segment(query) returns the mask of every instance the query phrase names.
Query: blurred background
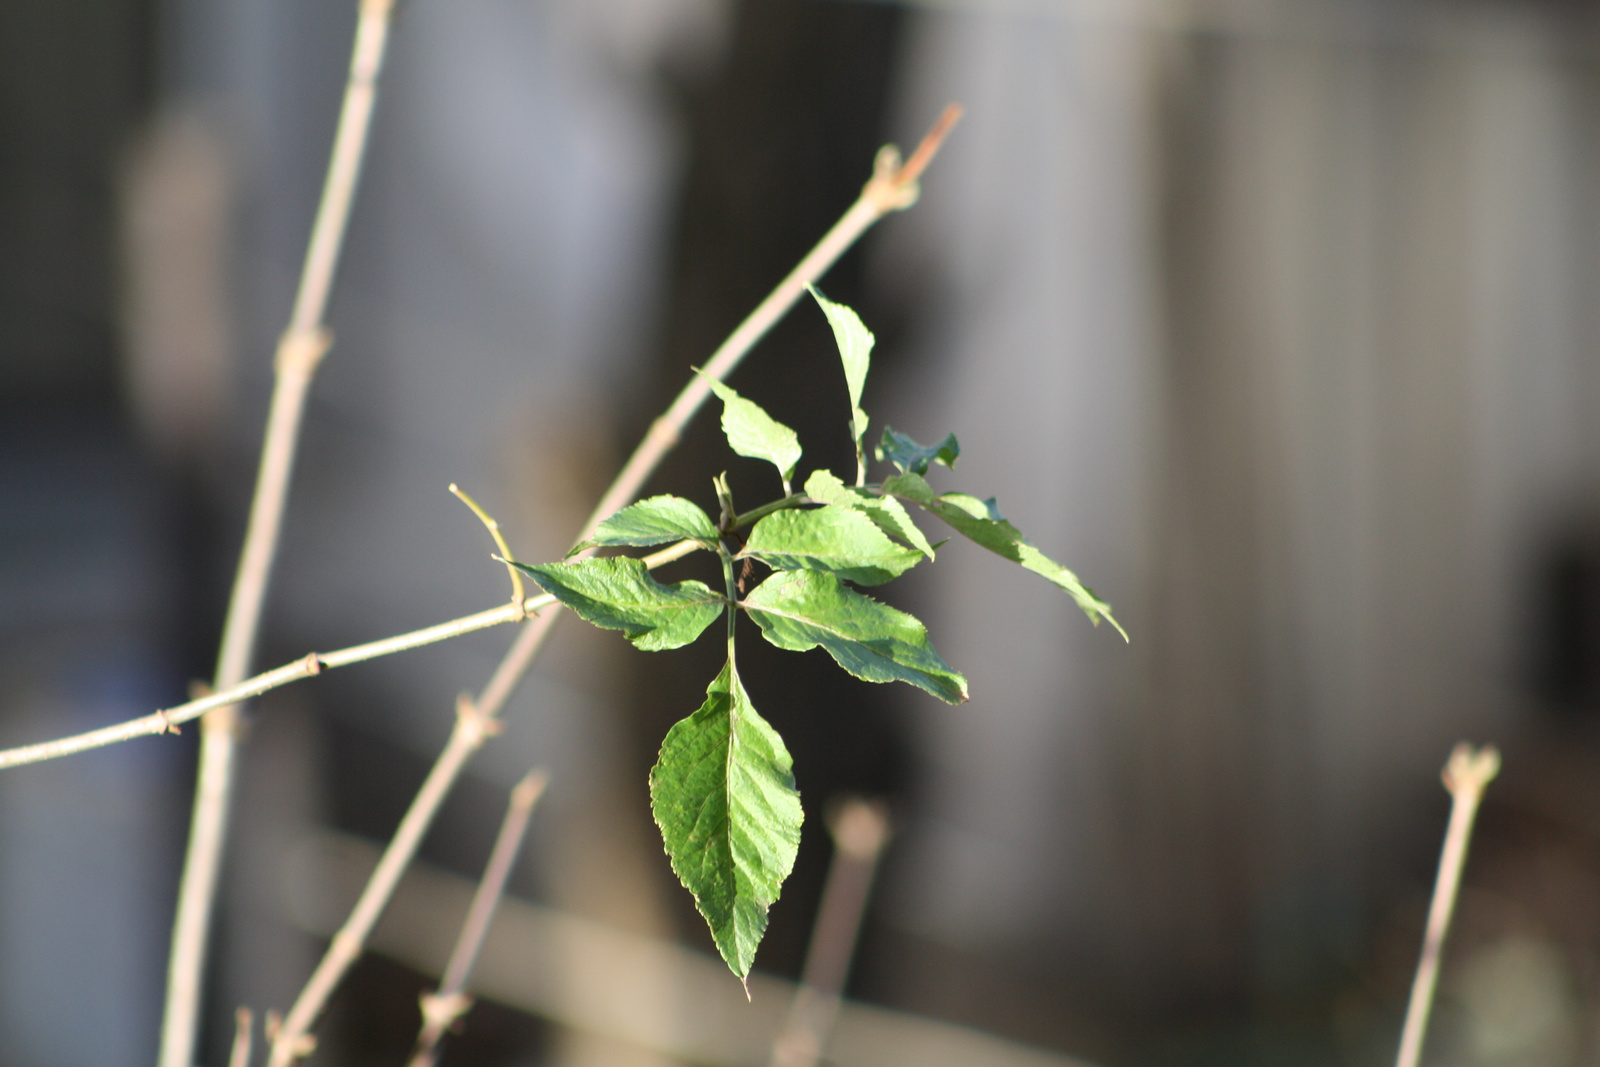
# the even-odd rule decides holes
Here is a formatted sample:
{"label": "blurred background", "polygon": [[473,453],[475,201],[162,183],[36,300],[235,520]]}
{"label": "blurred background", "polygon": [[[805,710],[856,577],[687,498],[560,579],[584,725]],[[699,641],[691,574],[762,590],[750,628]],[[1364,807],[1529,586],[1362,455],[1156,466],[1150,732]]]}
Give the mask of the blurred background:
{"label": "blurred background", "polygon": [[[962,707],[845,677],[819,652],[784,656],[750,640],[740,655],[755,704],[788,740],[809,820],[757,967],[796,977],[832,850],[822,813],[845,793],[885,798],[895,826],[848,989],[853,999],[1005,1037],[1017,1063],[1361,1065],[1392,1059],[1448,803],[1436,775],[1458,738],[1500,743],[1507,766],[1485,805],[1445,970],[1429,1063],[1566,1067],[1600,1055],[1600,417],[1600,161],[1600,11],[1560,0],[929,0],[401,0],[365,172],[331,308],[335,344],[314,386],[258,666],[495,606],[506,592],[481,526],[444,488],[457,481],[500,519],[521,559],[557,558],[639,434],[697,365],[855,198],[880,143],[913,144],[948,99],[968,108],[912,211],[886,219],[823,280],[878,333],[865,409],[922,441],[958,433],[962,462],[937,483],[984,496],[1112,602],[1133,643],[1094,628],[1050,585],[962,543],[883,594],[918,615],[974,694]],[[356,5],[312,0],[15,0],[0,5],[0,744],[36,740],[172,706],[211,665],[259,448],[275,340],[286,321],[344,81]],[[196,747],[189,731],[0,775],[0,1065],[150,1064]],[[479,689],[511,638],[499,629],[281,689],[255,704],[217,930],[201,1062],[224,1062],[236,1005],[285,1009],[337,923],[335,859],[387,838],[450,728],[455,693]],[[709,935],[665,865],[644,780],[665,729],[699,704],[717,649],[651,655],[565,622],[423,848],[430,878],[478,875],[510,785],[535,764],[552,775],[511,892],[584,929],[709,952]],[[585,960],[567,953],[513,966],[445,1053],[464,1064],[643,1065],[685,1061],[629,1018],[634,996],[660,995],[686,1020],[711,1010],[688,986],[586,1001]],[[810,465],[849,470],[845,396],[823,316],[800,304],[732,380],[800,433]],[[323,1026],[319,1062],[401,1063],[427,987],[393,935],[355,971]],[[770,472],[729,454],[706,413],[649,487],[713,504],[709,477],[726,467],[741,501],[772,493]],[[447,939],[460,914],[413,907]]]}

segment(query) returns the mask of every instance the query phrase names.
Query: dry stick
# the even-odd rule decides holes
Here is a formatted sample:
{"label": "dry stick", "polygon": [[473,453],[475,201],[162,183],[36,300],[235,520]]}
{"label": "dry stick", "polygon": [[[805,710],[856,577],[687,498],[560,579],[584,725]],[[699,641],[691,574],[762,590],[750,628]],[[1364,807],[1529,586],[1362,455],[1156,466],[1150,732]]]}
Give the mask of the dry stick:
{"label": "dry stick", "polygon": [[835,842],[835,852],[823,893],[799,987],[784,1027],[774,1041],[769,1067],[815,1067],[833,1027],[878,861],[890,835],[887,814],[883,804],[853,799],[843,805],[828,826]]}
{"label": "dry stick", "polygon": [[[857,201],[802,261],[726,340],[704,367],[705,376],[719,379],[731,371],[755,343],[870,225],[888,213],[912,206],[919,192],[917,180],[962,112],[952,103],[904,166],[891,146],[879,151],[872,176]],[[709,385],[696,376],[650,429],[575,540],[578,544],[587,539],[600,522],[633,498],[667,452],[677,443],[683,427],[709,393]],[[359,946],[340,941],[353,926],[347,923],[285,1018],[273,1043],[268,1067],[289,1067],[297,1056],[304,1055],[307,1032],[339,980],[359,954]],[[494,720],[533,661],[560,612],[559,603],[524,626],[476,702],[477,714],[486,720]],[[370,898],[378,902],[371,916],[373,922],[420,838],[420,833],[404,839],[396,832],[356,907],[359,912]],[[400,825],[403,831],[415,818],[425,828],[443,799],[444,789],[429,794],[428,787],[448,764],[451,779],[459,772],[470,752],[456,753],[454,736]],[[375,887],[391,862],[396,872],[380,890]]]}
{"label": "dry stick", "polygon": [[482,946],[528,826],[533,809],[546,786],[546,775],[535,769],[512,790],[506,813],[488,862],[437,990],[420,996],[420,1007],[423,1020],[409,1067],[433,1067],[437,1059],[438,1046],[444,1035],[471,1007],[472,999],[464,990]]}
{"label": "dry stick", "polygon": [[249,1067],[252,1051],[253,1014],[248,1007],[241,1007],[236,1010],[236,1031],[229,1059],[229,1067]]}
{"label": "dry stick", "polygon": [[1452,797],[1452,807],[1426,927],[1425,938],[1411,993],[1397,1060],[1397,1067],[1418,1067],[1437,980],[1442,947],[1452,916],[1475,816],[1486,786],[1500,770],[1500,756],[1496,748],[1488,745],[1476,752],[1464,742],[1455,747],[1441,776]]}
{"label": "dry stick", "polygon": [[[228,689],[198,697],[186,703],[114,725],[61,738],[0,751],[0,770],[66,756],[145,736],[179,732],[179,726],[218,708],[234,704],[321,672],[413,649],[498,625],[518,621],[556,603],[555,597],[543,593],[518,603],[487,610],[414,631],[326,653],[312,653],[283,666],[259,674]],[[685,541],[641,558],[647,568],[652,569],[686,556],[702,547],[695,541]]]}
{"label": "dry stick", "polygon": [[[275,363],[276,379],[247,531],[224,628],[214,687],[220,691],[233,687],[247,676],[277,541],[307,392],[331,338],[321,322],[335,271],[367,137],[393,0],[361,0],[351,67],[328,170],[289,324],[279,343]],[[202,743],[189,840],[173,929],[159,1060],[160,1067],[191,1067],[197,1026],[207,938],[225,840],[241,709],[231,704],[208,714],[202,725]]]}

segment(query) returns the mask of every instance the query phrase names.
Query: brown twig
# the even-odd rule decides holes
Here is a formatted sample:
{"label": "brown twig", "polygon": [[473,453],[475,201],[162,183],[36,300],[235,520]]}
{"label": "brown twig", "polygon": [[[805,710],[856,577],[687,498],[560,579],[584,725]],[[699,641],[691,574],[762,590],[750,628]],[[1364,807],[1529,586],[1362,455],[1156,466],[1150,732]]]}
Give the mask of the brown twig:
{"label": "brown twig", "polygon": [[[140,737],[179,732],[179,725],[203,716],[215,708],[235,704],[288,684],[333,669],[413,649],[491,627],[520,620],[557,603],[553,597],[543,594],[525,599],[520,606],[506,605],[399,635],[325,653],[311,653],[291,663],[254,676],[229,689],[199,697],[189,702],[115,725],[57,739],[0,751],[0,770],[75,754]],[[681,558],[701,548],[695,541],[685,541],[641,558],[651,570]]]}
{"label": "brown twig", "polygon": [[[587,541],[599,523],[633,499],[669,450],[675,446],[684,427],[710,393],[710,379],[723,379],[807,289],[880,217],[916,202],[916,182],[905,179],[897,151],[880,151],[872,178],[865,184],[861,196],[801,262],[731,334],[648,431],[573,542]],[[343,941],[343,929],[291,1010],[274,1042],[268,1067],[288,1067],[299,1054],[296,1049],[338,981],[359,955],[359,945]],[[496,719],[516,686],[532,664],[560,612],[559,603],[524,625],[475,704],[486,721]],[[443,791],[425,800],[420,792],[401,826],[416,817],[427,825],[443,798]],[[450,780],[459,773],[471,751],[456,754],[448,745],[427,781],[431,784],[448,762]],[[362,908],[392,856],[402,869],[411,854],[400,855],[398,833],[356,908]],[[946,114],[915,155],[929,160],[954,119]],[[393,890],[393,879],[382,890],[384,897]]]}
{"label": "brown twig", "polygon": [[236,1010],[236,1023],[235,1034],[229,1058],[229,1067],[249,1067],[253,1043],[253,1013],[248,1007],[241,1007]]}
{"label": "brown twig", "polygon": [[1425,937],[1409,1001],[1397,1059],[1397,1067],[1418,1067],[1435,991],[1443,943],[1450,924],[1475,817],[1485,788],[1500,770],[1500,753],[1491,745],[1477,751],[1464,742],[1455,747],[1441,777],[1452,798],[1452,808],[1427,921]]}
{"label": "brown twig", "polygon": [[545,787],[547,778],[542,771],[533,771],[513,789],[499,833],[437,990],[420,997],[422,1023],[409,1067],[434,1067],[440,1040],[471,1007],[472,1000],[465,989],[526,832],[532,812]]}
{"label": "brown twig", "polygon": [[[278,538],[306,397],[316,370],[332,339],[322,322],[360,169],[387,39],[393,0],[361,0],[350,70],[328,170],[288,327],[279,342],[275,362],[275,383],[246,535],[222,636],[215,682],[217,690],[231,689],[247,676]],[[225,841],[241,709],[229,704],[210,712],[202,724],[202,744],[189,839],[173,927],[159,1058],[159,1067],[191,1067],[208,933]]]}
{"label": "brown twig", "polygon": [[881,854],[890,834],[887,813],[882,804],[853,799],[844,802],[828,824],[836,846],[814,927],[801,979],[787,1021],[773,1043],[769,1067],[816,1067],[839,1011],[844,985],[854,952],[861,921]]}

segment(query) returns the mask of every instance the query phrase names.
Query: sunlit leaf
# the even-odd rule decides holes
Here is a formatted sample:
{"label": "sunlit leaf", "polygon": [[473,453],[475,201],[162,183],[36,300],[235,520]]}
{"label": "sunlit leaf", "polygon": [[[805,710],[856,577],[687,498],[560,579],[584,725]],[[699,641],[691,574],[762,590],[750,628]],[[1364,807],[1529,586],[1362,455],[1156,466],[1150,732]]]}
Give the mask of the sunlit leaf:
{"label": "sunlit leaf", "polygon": [[622,509],[600,523],[591,539],[575,548],[576,552],[588,547],[633,546],[649,546],[685,540],[695,540],[712,547],[718,536],[715,526],[703,510],[689,500],[669,495],[660,495],[643,500]]}
{"label": "sunlit leaf", "polygon": [[722,613],[727,600],[698,581],[688,580],[666,586],[656,581],[639,559],[619,557],[539,565],[515,564],[541,587],[581,617],[598,626],[622,631],[641,650],[665,650],[689,644]]}
{"label": "sunlit leaf", "polygon": [[738,455],[770,461],[777,468],[786,485],[802,455],[802,451],[795,431],[771,418],[759,405],[741,396],[727,384],[706,377],[712,390],[724,403],[721,424],[731,449]]}
{"label": "sunlit leaf", "polygon": [[756,522],[740,554],[754,556],[777,570],[807,569],[833,573],[863,585],[876,585],[893,579],[925,558],[922,553],[891,541],[862,511],[833,505],[812,509],[787,509],[770,514]]}
{"label": "sunlit leaf", "polygon": [[861,440],[868,426],[868,417],[860,406],[865,381],[870,365],[870,358],[875,339],[852,308],[825,298],[816,285],[807,287],[825,314],[832,328],[843,364],[852,410],[852,433],[859,450]]}
{"label": "sunlit leaf", "polygon": [[951,704],[967,700],[966,678],[946,665],[929,643],[924,625],[913,616],[884,605],[845,586],[835,575],[814,571],[791,571],[771,575],[742,602],[769,642],[780,648],[802,652],[821,645],[847,672],[871,682],[906,681]]}
{"label": "sunlit leaf", "polygon": [[730,660],[709,687],[704,705],[669,730],[650,776],[651,808],[675,874],[691,893],[725,962],[740,979],[747,977],[767,924],[767,912],[794,864],[803,816],[790,756],[778,734],[755,712]]}
{"label": "sunlit leaf", "polygon": [[885,534],[917,549],[930,559],[934,559],[934,548],[912,520],[899,500],[891,496],[882,496],[870,490],[845,485],[828,470],[817,470],[809,476],[804,487],[805,494],[816,502],[857,509],[864,513]]}
{"label": "sunlit leaf", "polygon": [[1027,541],[1018,530],[1001,516],[992,498],[984,502],[962,493],[935,494],[922,477],[914,473],[904,473],[884,480],[883,492],[912,501],[949,524],[958,532],[980,545],[1046,578],[1067,592],[1096,625],[1102,617],[1127,640],[1126,632],[1111,614],[1111,606],[1100,598],[1068,569],[1048,557]]}

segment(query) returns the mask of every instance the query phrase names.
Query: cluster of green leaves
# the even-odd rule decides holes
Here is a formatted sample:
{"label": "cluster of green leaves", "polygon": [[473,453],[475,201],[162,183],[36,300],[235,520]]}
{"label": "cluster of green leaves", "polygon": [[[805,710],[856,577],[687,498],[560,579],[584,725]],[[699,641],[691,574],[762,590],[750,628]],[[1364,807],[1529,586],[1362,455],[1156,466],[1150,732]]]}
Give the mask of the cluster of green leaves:
{"label": "cluster of green leaves", "polygon": [[[784,496],[742,515],[735,510],[725,479],[717,478],[718,521],[690,500],[664,495],[640,501],[612,515],[562,563],[518,566],[545,590],[590,623],[622,631],[638,648],[655,651],[688,645],[727,611],[727,663],[709,686],[703,706],[669,730],[650,778],[652,806],[674,872],[693,896],[727,965],[742,979],[748,975],[773,902],[794,863],[803,816],[790,756],[777,732],[757,713],[739,678],[734,648],[734,613],[743,609],[771,645],[798,652],[821,647],[846,671],[869,682],[907,681],[949,704],[967,700],[967,681],[934,651],[922,622],[857,590],[885,583],[935,555],[935,548],[910,517],[908,503],[938,518],[964,537],[1049,579],[1070,594],[1095,623],[1103,618],[1121,632],[1107,605],[1068,570],[1039,551],[987,501],[954,492],[937,493],[926,480],[931,465],[953,467],[961,451],[954,434],[929,447],[886,427],[873,455],[895,469],[878,484],[868,484],[864,442],[869,420],[860,405],[874,339],[854,311],[811,289],[832,327],[845,369],[857,466],[854,486],[825,470],[812,471],[798,494],[790,486],[803,453],[796,433],[721,381],[708,381],[723,405],[721,425],[735,454],[772,462],[782,482]],[[648,547],[686,541],[720,557],[723,590],[690,579],[663,585],[635,557],[591,557],[600,548]],[[760,561],[771,572],[746,595],[733,575],[748,560]]]}

